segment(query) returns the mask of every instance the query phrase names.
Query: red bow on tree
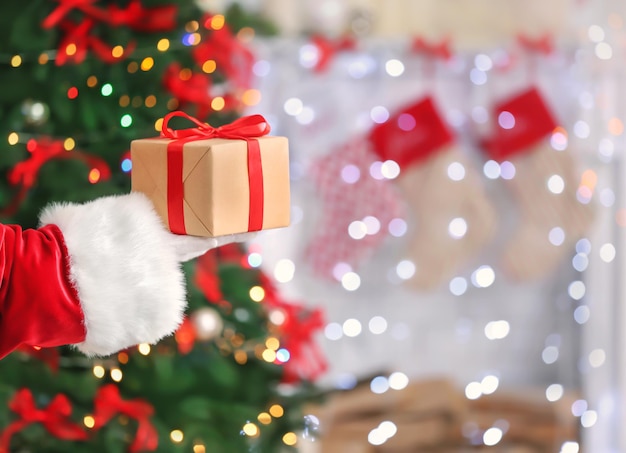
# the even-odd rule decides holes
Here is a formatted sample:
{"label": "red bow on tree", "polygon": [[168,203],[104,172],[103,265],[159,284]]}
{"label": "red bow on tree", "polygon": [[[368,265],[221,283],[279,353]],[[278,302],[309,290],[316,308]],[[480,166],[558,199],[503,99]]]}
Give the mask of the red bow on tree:
{"label": "red bow on tree", "polygon": [[127,26],[134,30],[142,32],[149,32],[170,31],[176,28],[177,5],[168,5],[149,8],[144,8],[140,0],[131,0],[127,8],[123,9],[115,5],[110,5],[105,21],[113,26]]}
{"label": "red bow on tree", "polygon": [[526,35],[522,34],[518,35],[517,40],[520,46],[527,51],[532,52],[541,53],[547,55],[551,54],[554,50],[553,38],[551,34],[548,33],[538,38],[532,38]]}
{"label": "red bow on tree", "polygon": [[184,108],[189,104],[196,104],[196,115],[200,120],[204,120],[211,111],[211,99],[210,92],[212,84],[209,76],[205,74],[196,72],[187,77],[180,78],[182,74],[180,65],[177,63],[171,63],[164,73],[163,84],[166,90],[170,92],[177,100],[180,108]]}
{"label": "red bow on tree", "polygon": [[[66,32],[59,45],[57,56],[55,62],[58,67],[68,62],[76,63],[80,63],[84,61],[90,48],[102,61],[109,63],[113,63],[122,58],[113,56],[113,48],[95,36],[91,35],[90,33],[95,23],[93,19],[89,18],[83,20],[78,24],[68,20],[64,20],[61,24],[61,28]],[[135,42],[129,42],[124,51],[123,56],[127,56],[131,54],[135,47]]]}
{"label": "red bow on tree", "polygon": [[8,173],[8,181],[13,185],[20,187],[16,195],[9,205],[0,210],[0,215],[6,216],[10,216],[14,214],[30,189],[35,185],[39,171],[44,164],[53,159],[77,159],[82,161],[92,170],[97,170],[97,178],[93,182],[110,179],[111,172],[105,161],[100,158],[75,150],[71,151],[66,151],[63,140],[56,140],[45,137],[39,140],[32,139],[27,142],[26,148],[31,154],[29,158],[15,165]]}
{"label": "red bow on tree", "polygon": [[282,300],[273,284],[265,274],[261,274],[261,284],[265,291],[264,303],[270,309],[280,310],[284,316],[284,321],[277,328],[277,335],[280,340],[281,346],[289,352],[289,359],[283,366],[284,371],[283,382],[288,383],[293,383],[303,380],[314,381],[322,375],[327,369],[327,362],[314,338],[317,331],[323,328],[325,323],[323,313],[320,308],[311,309],[306,307],[288,303]]}
{"label": "red bow on tree", "polygon": [[439,58],[445,60],[451,59],[452,53],[450,47],[450,43],[449,39],[445,39],[438,43],[428,42],[422,37],[415,37],[411,45],[411,52],[424,55],[431,58]]}
{"label": "red bow on tree", "polygon": [[[255,57],[248,47],[242,43],[225,23],[221,28],[212,30],[209,36],[203,39],[202,43],[193,49],[192,55],[198,66],[203,66],[206,61],[210,60],[214,60],[218,71],[222,72],[227,78],[237,89],[244,90],[252,87],[252,68],[255,61]],[[211,25],[212,16],[205,16],[204,20],[205,28],[211,29]]]}
{"label": "red bow on tree", "polygon": [[313,35],[311,39],[312,43],[318,50],[318,58],[313,71],[320,73],[327,70],[332,60],[337,53],[344,51],[354,50],[356,47],[356,41],[351,37],[347,36],[334,41],[326,38],[320,35]]}
{"label": "red bow on tree", "polygon": [[31,424],[38,423],[42,424],[47,431],[58,439],[67,440],[87,440],[87,434],[80,426],[73,423],[68,419],[71,414],[72,410],[70,402],[66,396],[61,394],[57,395],[45,409],[38,409],[35,404],[33,396],[29,389],[23,388],[17,392],[13,399],[8,405],[11,410],[19,415],[20,419],[13,422],[6,428],[0,437],[0,453],[10,453],[10,444],[12,436]]}
{"label": "red bow on tree", "polygon": [[99,429],[106,425],[115,415],[121,414],[133,419],[137,420],[138,424],[137,432],[129,450],[132,453],[143,451],[154,451],[158,446],[158,434],[155,428],[149,421],[149,417],[153,415],[154,411],[153,407],[147,402],[140,399],[128,400],[123,400],[120,395],[119,390],[114,384],[107,384],[100,388],[97,393],[94,400],[95,411],[94,416],[94,429]]}
{"label": "red bow on tree", "polygon": [[[101,60],[107,63],[113,63],[120,58],[112,56],[112,48],[96,36],[91,33],[96,22],[101,22],[115,27],[126,26],[134,30],[146,32],[169,31],[175,29],[177,6],[169,5],[151,8],[144,8],[141,4],[141,0],[132,0],[127,7],[123,9],[114,4],[105,9],[94,6],[95,0],[55,0],[60,4],[42,21],[42,28],[48,29],[59,25],[65,33],[60,42],[56,61],[56,65],[62,65],[68,62],[80,63],[84,60],[90,48]],[[77,24],[66,17],[72,10],[77,10],[83,13],[84,17]],[[135,48],[135,44],[132,40],[126,47],[123,56],[128,57]],[[73,50],[68,52],[68,46]]]}

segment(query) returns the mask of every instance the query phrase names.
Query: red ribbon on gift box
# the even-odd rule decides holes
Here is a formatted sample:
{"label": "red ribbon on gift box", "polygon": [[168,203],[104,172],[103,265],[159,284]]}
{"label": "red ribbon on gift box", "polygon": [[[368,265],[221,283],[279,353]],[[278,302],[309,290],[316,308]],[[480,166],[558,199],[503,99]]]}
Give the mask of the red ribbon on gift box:
{"label": "red ribbon on gift box", "polygon": [[[263,221],[263,175],[260,148],[257,138],[267,135],[270,131],[270,126],[264,117],[258,114],[242,117],[231,123],[216,128],[193,117],[181,111],[174,111],[164,116],[161,133],[161,137],[174,140],[167,145],[167,160],[168,176],[167,185],[168,219],[170,230],[177,234],[186,234],[184,219],[183,149],[184,144],[188,142],[213,138],[236,139],[247,141],[248,150],[248,172],[250,204],[248,231],[257,231],[262,229]],[[180,129],[176,130],[169,127],[169,121],[174,117],[183,117],[196,124],[196,128]]]}

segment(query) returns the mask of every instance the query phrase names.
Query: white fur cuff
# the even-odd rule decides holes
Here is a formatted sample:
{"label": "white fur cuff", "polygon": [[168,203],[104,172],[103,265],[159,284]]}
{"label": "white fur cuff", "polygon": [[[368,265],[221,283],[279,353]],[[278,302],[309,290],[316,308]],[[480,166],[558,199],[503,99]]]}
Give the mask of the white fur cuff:
{"label": "white fur cuff", "polygon": [[75,346],[87,355],[108,355],[125,348],[141,343],[154,343],[163,337],[173,333],[182,320],[186,299],[184,277],[168,232],[164,227],[154,210],[152,204],[143,194],[133,193],[126,195],[100,198],[82,205],[72,204],[55,204],[45,209],[40,218],[41,224],[56,224],[63,233],[70,260],[70,279],[77,290],[85,319],[86,333],[85,341]]}

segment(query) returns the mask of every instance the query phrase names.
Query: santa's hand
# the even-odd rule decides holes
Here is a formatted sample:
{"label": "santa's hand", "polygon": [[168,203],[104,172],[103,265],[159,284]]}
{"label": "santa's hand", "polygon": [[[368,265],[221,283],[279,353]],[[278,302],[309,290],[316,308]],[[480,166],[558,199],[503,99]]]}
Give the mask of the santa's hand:
{"label": "santa's hand", "polygon": [[58,226],[63,235],[69,261],[68,278],[78,297],[84,318],[85,340],[74,345],[87,355],[108,355],[125,348],[142,343],[154,343],[175,331],[182,321],[187,302],[185,280],[180,263],[196,257],[211,249],[232,242],[247,240],[254,235],[249,233],[211,238],[174,235],[166,229],[149,199],[140,193],[100,198],[84,204],[57,204],[45,209],[40,222]]}
{"label": "santa's hand", "polygon": [[257,235],[255,231],[250,233],[244,233],[207,238],[184,235],[170,234],[170,242],[176,254],[177,258],[180,262],[185,262],[200,256],[212,249],[235,242],[244,242],[252,239]]}

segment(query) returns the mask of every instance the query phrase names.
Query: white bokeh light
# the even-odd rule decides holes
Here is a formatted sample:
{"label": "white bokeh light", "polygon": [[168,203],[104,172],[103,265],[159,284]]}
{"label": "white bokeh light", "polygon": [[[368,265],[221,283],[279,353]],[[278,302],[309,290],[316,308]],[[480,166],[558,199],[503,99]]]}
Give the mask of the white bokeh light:
{"label": "white bokeh light", "polygon": [[342,328],[343,334],[349,337],[356,337],[361,333],[362,329],[361,323],[357,319],[351,318],[344,321]]}
{"label": "white bokeh light", "polygon": [[607,244],[602,245],[599,252],[600,253],[600,257],[605,263],[609,263],[613,261],[615,259],[616,255],[616,250],[614,245],[610,243],[605,243]]}
{"label": "white bokeh light", "polygon": [[563,191],[565,187],[565,183],[563,179],[560,175],[553,175],[549,177],[547,184],[548,188],[552,193],[557,194],[561,194]]}
{"label": "white bokeh light", "polygon": [[560,227],[553,227],[548,234],[548,239],[551,244],[555,246],[559,246],[563,244],[565,240],[565,231]]}
{"label": "white bokeh light", "polygon": [[389,222],[388,226],[388,230],[391,235],[395,237],[401,237],[405,235],[408,227],[406,221],[400,218],[394,218]]}
{"label": "white bokeh light", "polygon": [[351,238],[358,240],[363,239],[367,234],[367,228],[366,224],[362,221],[357,220],[352,222],[351,222],[348,228],[348,233]]}
{"label": "white bokeh light", "polygon": [[386,393],[389,389],[389,382],[387,378],[383,376],[374,377],[370,383],[370,388],[373,393],[378,394]]}
{"label": "white bokeh light", "polygon": [[576,442],[571,441],[567,441],[562,444],[562,445],[559,453],[579,453],[580,449],[579,444]]}
{"label": "white bokeh light", "polygon": [[559,400],[563,397],[564,393],[564,389],[562,385],[560,384],[552,384],[546,388],[546,399],[551,402],[555,402]]}
{"label": "white bokeh light", "polygon": [[498,444],[502,440],[503,434],[501,428],[491,427],[484,432],[483,437],[483,443],[487,446],[494,446]]}
{"label": "white bokeh light", "polygon": [[448,232],[451,237],[455,239],[459,239],[464,237],[468,230],[468,226],[466,220],[460,217],[452,219],[448,227]]}
{"label": "white bokeh light", "polygon": [[282,283],[286,283],[292,280],[295,272],[295,266],[294,262],[288,259],[280,259],[276,264],[274,268],[274,276],[277,281]]}
{"label": "white bokeh light", "polygon": [[477,68],[473,68],[470,72],[470,79],[473,84],[478,85],[484,85],[487,81],[487,73]]}
{"label": "white bokeh light", "polygon": [[416,269],[415,265],[412,261],[408,260],[400,261],[396,267],[396,272],[399,277],[404,280],[408,280],[412,278],[415,274]]}
{"label": "white bokeh light", "polygon": [[495,273],[492,267],[487,265],[483,265],[476,270],[472,273],[472,281],[473,285],[479,288],[486,288],[490,286],[494,283],[495,279]]}
{"label": "white bokeh light", "polygon": [[389,386],[394,390],[401,390],[407,387],[409,383],[409,379],[407,375],[401,372],[395,372],[390,375],[389,380]]}
{"label": "white bokeh light", "polygon": [[501,320],[497,321],[492,321],[486,324],[484,331],[485,335],[489,340],[493,340],[504,339],[509,335],[510,331],[510,324],[505,320]]}
{"label": "white bokeh light", "polygon": [[496,391],[499,386],[499,380],[497,376],[492,375],[488,375],[482,379],[481,384],[481,392],[486,395],[492,394]]}
{"label": "white bokeh light", "polygon": [[352,291],[356,290],[360,287],[361,281],[360,276],[354,272],[351,271],[344,274],[341,279],[341,283],[345,290]]}
{"label": "white bokeh light", "polygon": [[293,97],[286,100],[283,106],[284,110],[288,115],[292,116],[296,116],[302,112],[304,107],[302,100],[298,98]]}
{"label": "white bokeh light", "polygon": [[393,77],[397,77],[403,74],[405,69],[404,64],[400,60],[394,59],[389,59],[385,64],[385,69],[388,75]]}
{"label": "white bokeh light", "polygon": [[343,167],[341,171],[341,177],[343,181],[349,184],[353,184],[357,182],[360,178],[361,173],[359,168],[355,165],[349,164]]}
{"label": "white bokeh light", "polygon": [[473,381],[475,382],[470,382],[465,388],[465,397],[471,400],[475,400],[479,398],[482,394],[482,387],[481,383],[477,382]]}
{"label": "white bokeh light", "polygon": [[400,174],[400,167],[397,162],[392,160],[388,160],[383,162],[381,166],[381,174],[387,179],[391,180],[397,178]]}
{"label": "white bokeh light", "polygon": [[542,360],[547,364],[551,364],[555,363],[558,359],[559,355],[559,351],[557,347],[555,346],[548,346],[543,350],[542,355]]}
{"label": "white bokeh light", "polygon": [[510,129],[514,128],[516,123],[514,115],[510,112],[506,111],[503,111],[499,113],[498,118],[498,123],[502,129]]}
{"label": "white bokeh light", "polygon": [[460,181],[464,179],[466,172],[465,168],[462,163],[457,162],[453,162],[448,165],[447,172],[449,178],[454,181]]}
{"label": "white bokeh light", "polygon": [[324,330],[325,337],[330,340],[335,341],[340,339],[343,335],[343,330],[341,324],[334,322],[330,322],[332,323],[327,324]]}
{"label": "white bokeh light", "polygon": [[388,110],[384,107],[382,106],[376,106],[371,109],[370,114],[371,119],[376,123],[381,124],[387,121],[388,120],[390,115]]}
{"label": "white bokeh light", "polygon": [[366,231],[367,235],[373,235],[377,234],[380,230],[381,226],[380,222],[377,217],[371,216],[365,216],[362,221],[366,228]]}
{"label": "white bokeh light", "polygon": [[611,59],[613,55],[613,50],[609,43],[604,42],[600,42],[596,44],[595,49],[595,53],[598,58],[602,60],[607,60]]}
{"label": "white bokeh light", "polygon": [[386,319],[381,316],[375,316],[370,319],[368,325],[369,329],[372,334],[379,335],[383,333],[387,330],[388,324]]}
{"label": "white bokeh light", "polygon": [[452,294],[456,296],[460,296],[464,294],[467,290],[468,286],[467,280],[462,277],[454,277],[449,284],[449,289]]}
{"label": "white bokeh light", "polygon": [[501,173],[501,169],[499,163],[494,160],[488,160],[483,167],[483,172],[485,176],[489,179],[495,180],[500,177]]}
{"label": "white bokeh light", "polygon": [[299,61],[301,65],[306,68],[312,68],[318,63],[320,55],[319,54],[319,50],[316,45],[310,44],[305,44],[300,48],[299,53]]}
{"label": "white bokeh light", "polygon": [[582,325],[589,321],[591,313],[589,307],[585,305],[580,305],[582,306],[577,307],[574,312],[574,318],[577,323]]}
{"label": "white bokeh light", "polygon": [[586,287],[583,281],[575,281],[570,283],[568,287],[568,293],[571,298],[575,300],[581,300],[585,295],[586,291]]}

